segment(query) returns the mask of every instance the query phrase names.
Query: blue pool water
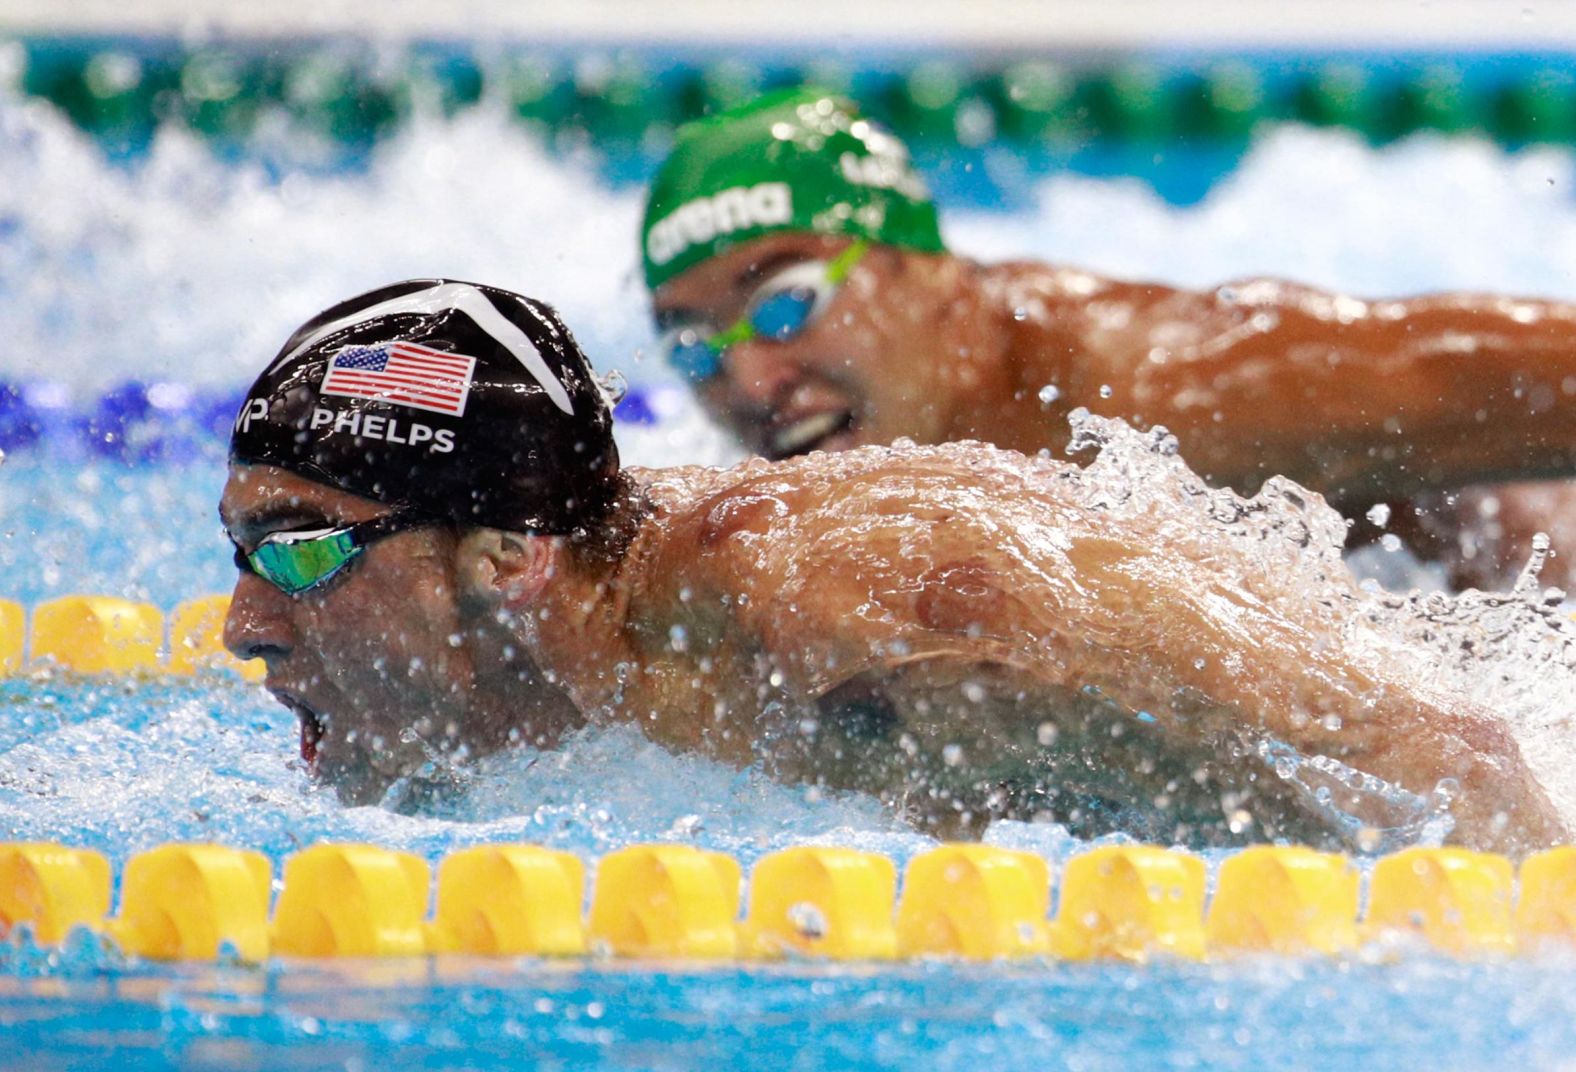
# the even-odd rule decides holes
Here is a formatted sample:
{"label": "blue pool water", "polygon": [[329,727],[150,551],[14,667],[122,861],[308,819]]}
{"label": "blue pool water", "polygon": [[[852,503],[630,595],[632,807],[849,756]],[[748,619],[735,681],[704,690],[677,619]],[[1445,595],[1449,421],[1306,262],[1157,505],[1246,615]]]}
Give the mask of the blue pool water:
{"label": "blue pool water", "polygon": [[[677,965],[451,961],[372,965],[273,963],[264,968],[136,965],[79,938],[62,951],[0,946],[0,1064],[23,1069],[117,1067],[693,1068],[705,1060],[748,1067],[1081,1068],[1557,1067],[1576,1058],[1576,958],[1558,951],[1512,961],[1449,962],[1412,950],[1377,949],[1346,961],[1261,960],[1213,966],[1060,965],[697,968]],[[223,391],[241,387],[289,329],[331,300],[401,276],[439,274],[497,282],[556,302],[603,370],[618,369],[651,397],[655,422],[620,427],[625,457],[638,464],[729,461],[735,452],[650,359],[633,242],[639,191],[611,182],[596,155],[552,155],[487,108],[409,127],[350,173],[290,164],[288,130],[274,130],[271,163],[217,161],[196,140],[170,129],[135,163],[105,161],[96,146],[40,105],[0,96],[0,370],[62,399],[58,433],[0,466],[0,594],[30,603],[75,590],[125,595],[162,605],[228,586],[231,570],[214,514],[223,458],[201,434],[159,464],[117,462],[87,448],[69,420],[126,378]],[[292,718],[254,687],[220,679],[184,684],[32,678],[0,684],[0,839],[50,839],[102,850],[115,862],[166,840],[211,840],[260,849],[276,861],[316,839],[365,840],[429,857],[479,841],[532,840],[591,857],[638,840],[679,840],[732,853],[747,866],[767,851],[806,841],[854,845],[903,859],[932,844],[862,797],[826,795],[653,748],[632,731],[589,732],[554,754],[510,753],[464,771],[432,770],[397,787],[382,807],[345,809],[298,769]],[[1570,153],[1418,138],[1379,151],[1346,134],[1284,128],[1262,140],[1196,204],[1176,205],[1143,176],[1039,173],[1001,156],[978,161],[1013,195],[1004,211],[975,205],[947,215],[949,241],[981,257],[1031,256],[1192,285],[1266,272],[1374,296],[1450,286],[1576,297],[1576,171]],[[1055,827],[999,823],[988,840],[1062,859],[1084,846]],[[1504,702],[1562,716],[1513,676]],[[1427,585],[1429,575],[1404,560],[1386,575]]]}
{"label": "blue pool water", "polygon": [[430,1069],[528,1068],[689,1070],[705,1065],[763,1069],[859,1068],[911,1070],[989,1066],[1005,1070],[1234,1069],[1567,1067],[1576,1039],[1570,1020],[1571,962],[1463,964],[1414,957],[1395,965],[1267,960],[1225,968],[918,965],[875,969],[793,966],[774,968],[619,967],[466,961],[433,963],[276,965],[257,971],[203,967],[115,971],[88,978],[0,979],[7,1047],[30,1069],[97,1067],[112,1043],[115,1068]]}

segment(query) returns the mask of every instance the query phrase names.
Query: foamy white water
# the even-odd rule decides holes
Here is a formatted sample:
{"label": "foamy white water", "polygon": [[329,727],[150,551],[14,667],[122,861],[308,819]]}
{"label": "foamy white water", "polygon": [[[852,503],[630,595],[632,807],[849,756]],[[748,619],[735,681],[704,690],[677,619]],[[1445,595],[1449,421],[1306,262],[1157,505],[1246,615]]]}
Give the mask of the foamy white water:
{"label": "foamy white water", "polygon": [[1203,287],[1256,273],[1284,277],[1364,297],[1398,296],[1433,290],[1461,289],[1569,298],[1576,294],[1576,170],[1569,150],[1539,147],[1511,154],[1484,140],[1420,135],[1377,151],[1351,132],[1285,126],[1264,137],[1201,204],[1183,210],[1169,206],[1140,180],[1100,180],[1064,174],[1039,183],[1034,210],[1021,215],[968,214],[947,229],[956,246],[988,259],[1025,255],[1074,264],[1119,276]]}
{"label": "foamy white water", "polygon": [[[275,178],[260,163],[222,164],[196,139],[173,125],[161,131],[147,159],[129,168],[107,162],[94,144],[44,103],[0,97],[0,332],[10,342],[3,370],[93,387],[131,376],[223,383],[247,381],[292,327],[334,300],[398,278],[442,274],[512,287],[555,303],[599,364],[640,380],[664,375],[642,351],[650,339],[635,247],[642,191],[603,184],[591,156],[560,158],[494,107],[472,109],[451,122],[414,122],[378,149],[365,172],[335,173],[301,167]],[[1263,272],[1372,297],[1455,287],[1576,298],[1576,174],[1569,151],[1544,148],[1510,154],[1484,141],[1420,137],[1378,151],[1345,132],[1283,128],[1262,140],[1202,204],[1170,207],[1141,182],[1052,175],[1037,182],[1032,210],[1011,214],[944,210],[946,235],[957,250],[984,258],[1032,256],[1123,275],[1198,286]],[[279,127],[261,137],[276,147],[290,136]]]}

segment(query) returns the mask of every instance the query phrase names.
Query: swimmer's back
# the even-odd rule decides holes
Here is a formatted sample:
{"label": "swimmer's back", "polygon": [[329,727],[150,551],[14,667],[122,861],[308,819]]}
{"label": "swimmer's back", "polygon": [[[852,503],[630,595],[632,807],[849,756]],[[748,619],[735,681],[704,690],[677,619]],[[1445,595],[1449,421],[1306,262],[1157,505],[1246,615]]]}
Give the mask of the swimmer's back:
{"label": "swimmer's back", "polygon": [[[1365,627],[1340,590],[1352,586],[1344,571],[1321,579],[1287,568],[1271,569],[1248,548],[1199,522],[1180,497],[1153,496],[1141,510],[1108,508],[1123,489],[1069,464],[964,443],[922,448],[873,448],[716,470],[636,471],[653,508],[634,546],[629,615],[663,641],[675,608],[683,608],[695,652],[712,637],[729,652],[728,674],[753,664],[788,701],[812,704],[850,682],[880,680],[889,692],[942,679],[966,684],[969,668],[1011,673],[1015,691],[1041,689],[1051,699],[1090,689],[1122,710],[1152,714],[1162,731],[1196,743],[1230,726],[1278,739],[1308,754],[1325,754],[1426,794],[1445,771],[1469,788],[1458,815],[1469,842],[1482,838],[1495,812],[1509,807],[1538,841],[1560,827],[1504,726],[1458,696],[1440,696],[1386,640]],[[1365,643],[1350,643],[1350,630],[1363,630]]]}
{"label": "swimmer's back", "polygon": [[808,695],[817,695],[871,665],[948,656],[1028,667],[1025,651],[1055,642],[1056,593],[1048,575],[1071,571],[1064,556],[1071,539],[1090,527],[1070,497],[1058,493],[1056,473],[1071,468],[974,443],[922,448],[869,448],[773,463],[753,462],[725,470],[689,468],[636,473],[646,485],[654,511],[643,569],[646,603],[660,608],[677,600],[728,599],[734,623],[762,636],[765,649],[789,653],[789,672]]}

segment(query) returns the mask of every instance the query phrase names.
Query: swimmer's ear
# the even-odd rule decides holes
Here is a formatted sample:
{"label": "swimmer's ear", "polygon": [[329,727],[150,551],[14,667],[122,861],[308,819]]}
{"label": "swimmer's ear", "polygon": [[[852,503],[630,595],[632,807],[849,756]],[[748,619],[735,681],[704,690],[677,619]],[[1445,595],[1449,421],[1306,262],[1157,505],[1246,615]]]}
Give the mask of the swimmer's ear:
{"label": "swimmer's ear", "polygon": [[564,551],[563,538],[532,536],[490,528],[469,529],[461,538],[456,553],[457,572],[462,597],[475,600],[496,608],[519,610],[534,604],[558,572]]}

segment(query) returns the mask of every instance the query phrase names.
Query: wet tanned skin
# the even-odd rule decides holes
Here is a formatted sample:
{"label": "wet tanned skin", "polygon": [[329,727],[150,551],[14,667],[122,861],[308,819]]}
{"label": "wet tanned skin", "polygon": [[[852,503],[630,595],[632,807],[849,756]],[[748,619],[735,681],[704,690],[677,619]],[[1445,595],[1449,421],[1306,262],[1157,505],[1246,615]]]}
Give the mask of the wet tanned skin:
{"label": "wet tanned skin", "polygon": [[[1251,493],[1270,474],[1289,476],[1356,516],[1372,503],[1484,482],[1570,474],[1576,461],[1576,305],[1465,295],[1362,302],[1275,280],[1244,281],[1201,292],[1109,280],[1084,272],[1025,263],[983,266],[958,258],[875,247],[854,270],[826,316],[794,340],[740,343],[724,356],[724,375],[698,389],[704,404],[754,450],[772,456],[770,430],[809,413],[844,408],[855,416],[849,430],[812,445],[815,450],[884,443],[903,435],[925,444],[973,438],[1029,453],[1066,447],[1066,414],[1075,406],[1174,432],[1190,465],[1213,482]],[[786,260],[833,256],[848,240],[789,233],[746,242],[665,284],[653,297],[659,323],[698,317],[723,325],[738,317],[761,278]],[[1482,581],[1492,576],[1487,562],[1457,561],[1458,575]],[[1509,532],[1505,558],[1524,548],[1526,533]],[[1523,489],[1506,488],[1507,516],[1522,516],[1514,506]],[[1055,386],[1055,399],[1042,401],[1045,385]]]}
{"label": "wet tanned skin", "polygon": [[[1115,526],[1056,481],[1059,466],[989,449],[956,445],[936,450],[864,450],[713,470],[630,471],[639,487],[634,542],[617,561],[581,562],[559,540],[480,531],[406,533],[370,547],[345,575],[320,592],[294,600],[243,574],[225,628],[233,652],[266,659],[269,687],[326,723],[318,770],[353,800],[369,800],[433,751],[483,754],[517,738],[547,745],[586,721],[630,721],[663,746],[766,769],[782,779],[874,792],[938,833],[969,832],[988,816],[1080,818],[1072,790],[1161,815],[1155,836],[1172,836],[1190,806],[1219,814],[1228,798],[1255,816],[1250,836],[1333,837],[1331,828],[1241,750],[1264,733],[1425,794],[1443,777],[1462,783],[1454,840],[1485,849],[1552,845],[1569,833],[1503,725],[1481,711],[1434,697],[1377,643],[1346,651],[1336,600],[1316,602],[1292,582],[1267,576],[1217,540],[1181,546],[1159,519]],[[221,510],[232,532],[248,547],[288,509],[349,521],[377,505],[265,467],[234,467]],[[1182,801],[1173,790],[1203,769],[1213,799]]]}
{"label": "wet tanned skin", "polygon": [[[1464,844],[1518,845],[1558,836],[1564,828],[1501,722],[1482,712],[1449,707],[1381,661],[1356,658],[1321,629],[1308,595],[1270,579],[1243,581],[1255,571],[1222,548],[1180,547],[1161,529],[1113,528],[999,451],[953,447],[948,453],[864,451],[713,471],[669,470],[647,475],[657,512],[631,554],[627,615],[656,691],[649,697],[626,693],[627,704],[660,712],[657,730],[679,747],[717,751],[721,727],[733,730],[726,747],[742,762],[751,732],[706,718],[718,698],[726,711],[759,711],[763,660],[789,713],[808,710],[852,681],[882,692],[920,752],[961,743],[967,762],[984,767],[1027,727],[1009,720],[1051,716],[1114,768],[1111,716],[1080,708],[1068,698],[1092,685],[1123,712],[1155,711],[1160,725],[1145,747],[1179,770],[1235,731],[1264,731],[1310,754],[1326,754],[1424,794],[1443,776],[1462,780],[1457,836]],[[978,701],[966,686],[980,681],[1028,692],[1024,704]],[[705,682],[698,709],[675,702],[674,679]],[[676,611],[690,641],[684,654],[665,644]],[[1306,833],[1303,817],[1271,812],[1269,819]],[[885,743],[851,765],[868,776]],[[1236,765],[1216,749],[1215,767]],[[1299,619],[1281,618],[1276,606],[1294,610]]]}

